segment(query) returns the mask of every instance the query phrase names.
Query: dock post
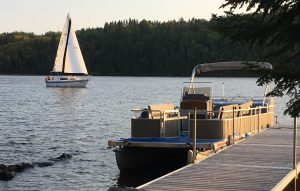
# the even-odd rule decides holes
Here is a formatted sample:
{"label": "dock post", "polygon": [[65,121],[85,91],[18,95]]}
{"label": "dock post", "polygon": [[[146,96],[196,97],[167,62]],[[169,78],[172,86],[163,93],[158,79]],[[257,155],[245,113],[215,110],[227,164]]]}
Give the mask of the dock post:
{"label": "dock post", "polygon": [[235,107],[233,107],[233,139],[232,143],[235,144]]}
{"label": "dock post", "polygon": [[196,145],[196,125],[197,125],[196,121],[197,119],[196,115],[197,111],[196,113],[197,108],[195,106],[194,111],[194,129],[193,144],[193,163],[196,163],[197,156]]}
{"label": "dock post", "polygon": [[293,141],[293,169],[295,169],[296,174],[294,180],[294,190],[296,191],[297,189],[297,177],[298,179],[297,165],[296,156],[297,152],[296,154],[297,138],[297,119],[298,118],[294,117],[294,126]]}
{"label": "dock post", "polygon": [[259,106],[258,115],[258,132],[260,132],[260,116],[261,110],[261,106]]}

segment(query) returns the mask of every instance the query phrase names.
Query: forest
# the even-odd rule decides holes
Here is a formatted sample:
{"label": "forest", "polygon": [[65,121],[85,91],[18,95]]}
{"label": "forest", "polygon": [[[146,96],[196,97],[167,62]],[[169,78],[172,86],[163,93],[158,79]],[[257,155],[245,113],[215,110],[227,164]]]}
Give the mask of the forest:
{"label": "forest", "polygon": [[[272,47],[265,48],[257,46],[234,43],[220,34],[215,29],[217,24],[213,20],[193,19],[186,21],[182,19],[164,22],[128,19],[127,20],[105,23],[104,27],[80,29],[76,33],[80,46],[88,71],[91,75],[128,76],[189,76],[193,67],[198,64],[219,61],[242,60],[257,60],[261,59],[268,49],[272,49]],[[16,32],[0,34],[0,74],[37,75],[47,75],[52,69],[54,62],[60,36],[60,32],[48,32],[42,35],[35,35],[34,33]],[[232,74],[233,75],[241,75],[252,76],[247,72],[241,72]],[[231,75],[230,72],[225,74],[220,72],[214,74],[217,76]],[[273,63],[277,60],[271,60]]]}

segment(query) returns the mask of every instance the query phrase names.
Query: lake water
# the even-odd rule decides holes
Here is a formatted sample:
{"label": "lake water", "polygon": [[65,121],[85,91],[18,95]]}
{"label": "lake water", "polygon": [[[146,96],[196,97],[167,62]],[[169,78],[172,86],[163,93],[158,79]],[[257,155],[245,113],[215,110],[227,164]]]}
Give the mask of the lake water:
{"label": "lake water", "polygon": [[[152,103],[173,103],[178,106],[183,82],[187,82],[190,78],[134,77],[95,77],[88,83],[87,88],[74,89],[45,88],[44,76],[0,76],[0,164],[14,164],[24,162],[42,162],[59,156],[63,153],[72,154],[72,158],[68,160],[55,162],[53,166],[43,167],[35,167],[19,174],[11,181],[0,181],[0,190],[105,190],[121,182],[113,151],[107,147],[107,140],[130,136],[130,109],[144,107]],[[252,96],[263,95],[263,88],[255,85],[256,78],[202,78],[203,81],[213,81],[214,95],[222,95],[222,83],[225,82],[225,95],[245,95]],[[286,98],[276,99],[276,113],[280,123],[291,124],[293,119],[282,115],[285,107]]]}

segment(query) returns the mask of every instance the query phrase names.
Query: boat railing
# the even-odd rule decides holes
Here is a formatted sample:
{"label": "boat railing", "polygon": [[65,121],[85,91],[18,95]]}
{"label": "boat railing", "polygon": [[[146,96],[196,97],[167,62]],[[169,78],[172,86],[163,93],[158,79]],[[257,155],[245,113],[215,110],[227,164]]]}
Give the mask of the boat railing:
{"label": "boat railing", "polygon": [[[261,101],[265,98],[262,96],[247,96],[239,95],[237,96],[214,96],[210,99],[214,100],[227,101],[243,100],[250,101]],[[266,97],[266,99],[269,99],[273,97],[271,97]]]}
{"label": "boat railing", "polygon": [[[264,113],[269,113],[270,109],[274,107],[274,105],[271,105],[267,106],[259,106],[251,108],[244,109],[240,109],[234,108],[232,110],[228,110],[220,111],[219,112],[225,113],[229,113],[233,114],[231,116],[240,117],[244,116],[255,115],[259,113],[261,114]],[[228,115],[224,118],[226,119],[226,117],[228,118],[232,118]]]}
{"label": "boat railing", "polygon": [[[131,111],[135,114],[135,118],[146,118],[148,117],[143,117],[141,113],[143,112],[147,112],[149,114],[148,118],[156,119],[158,118],[167,120],[167,117],[175,116],[180,114],[179,110],[175,109],[176,110],[160,110],[144,109],[131,109]],[[158,116],[157,114],[155,115],[156,116],[150,115],[154,113],[158,113]],[[174,115],[171,115],[172,114]]]}
{"label": "boat railing", "polygon": [[[132,130],[132,137],[135,137],[136,135],[133,136],[134,130],[135,132],[140,131],[135,129],[144,129],[146,132],[147,130],[146,128],[152,129],[152,131],[157,131],[159,126],[159,137],[167,137],[174,136],[174,137],[178,136],[178,132],[180,128],[181,124],[181,120],[188,118],[185,116],[180,116],[180,112],[178,109],[170,110],[162,110],[140,109],[133,109],[131,110],[134,114],[134,117],[132,117],[132,122],[131,126]],[[158,136],[158,134],[155,135]],[[142,134],[144,133],[139,133]]]}
{"label": "boat railing", "polygon": [[[196,118],[196,123],[197,131],[196,129],[197,139],[215,139],[213,138],[227,139],[230,134],[233,137],[245,135],[249,133],[258,132],[262,129],[274,125],[274,105],[269,105],[267,106],[261,106],[245,108],[239,109],[238,107],[234,106],[230,109],[223,110],[221,107],[219,111],[214,110],[210,111],[197,111],[197,115],[202,114],[208,115],[209,113],[213,113],[213,117],[209,119],[210,118]],[[188,114],[188,130],[190,138],[194,137],[193,136],[194,122],[194,112],[191,110]]]}
{"label": "boat railing", "polygon": [[[274,108],[274,105],[270,105],[266,106],[263,106],[251,107],[243,109],[236,108],[238,107],[234,105],[235,109],[226,110],[222,110],[222,108],[221,106],[219,110],[208,110],[210,111],[202,110],[197,110],[197,115],[208,116],[207,119],[220,118],[221,117],[222,119],[231,118],[230,116],[233,116],[233,112],[234,112],[236,117],[239,117],[251,115],[255,115],[258,113],[268,113],[270,110],[270,108]],[[188,113],[189,116],[192,116],[188,118],[193,118],[194,112],[190,111]],[[220,113],[228,113],[232,115],[221,116],[220,115]],[[273,110],[272,111],[273,113]]]}

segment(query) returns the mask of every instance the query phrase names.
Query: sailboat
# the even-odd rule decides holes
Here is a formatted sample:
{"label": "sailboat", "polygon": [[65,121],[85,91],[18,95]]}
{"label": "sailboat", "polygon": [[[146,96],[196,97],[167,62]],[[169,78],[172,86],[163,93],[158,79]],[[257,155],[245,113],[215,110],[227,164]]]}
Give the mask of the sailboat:
{"label": "sailboat", "polygon": [[58,48],[53,69],[50,73],[45,79],[47,87],[85,87],[90,79],[85,64],[79,45],[71,20],[70,16],[68,13],[66,20],[60,39]]}

